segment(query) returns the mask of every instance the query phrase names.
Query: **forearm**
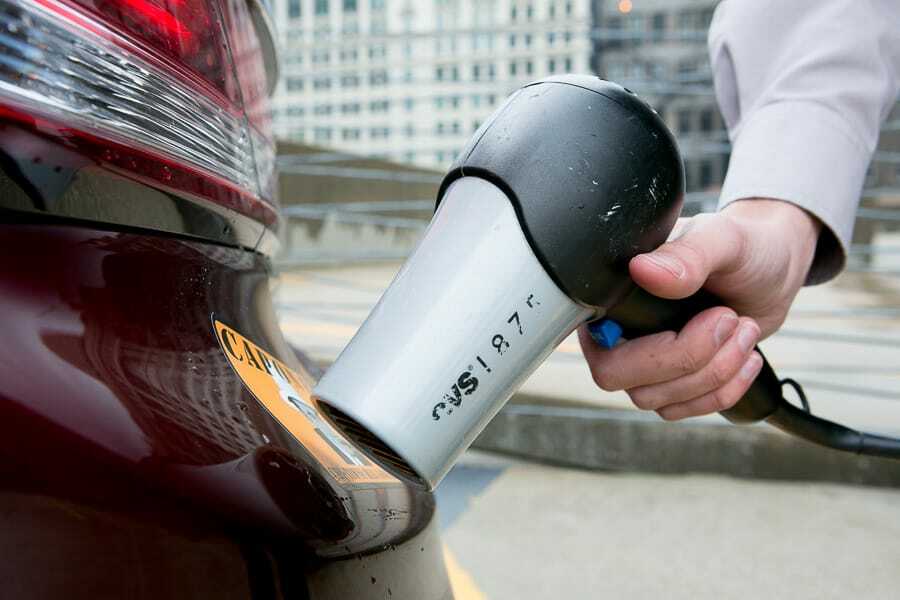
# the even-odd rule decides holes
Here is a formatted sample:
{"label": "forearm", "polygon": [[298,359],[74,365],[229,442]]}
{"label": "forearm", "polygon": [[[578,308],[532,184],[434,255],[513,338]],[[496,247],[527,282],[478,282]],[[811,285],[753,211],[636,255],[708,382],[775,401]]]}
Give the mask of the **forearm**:
{"label": "forearm", "polygon": [[722,190],[720,208],[747,198],[773,198],[800,206],[823,222],[808,283],[815,283],[833,277],[843,266],[852,234],[854,217],[866,171],[877,141],[879,126],[896,98],[900,68],[900,8],[893,2],[882,0],[860,3],[849,0],[794,0],[788,4],[771,0],[725,0],[718,8],[709,38],[717,95],[733,144],[729,170]]}

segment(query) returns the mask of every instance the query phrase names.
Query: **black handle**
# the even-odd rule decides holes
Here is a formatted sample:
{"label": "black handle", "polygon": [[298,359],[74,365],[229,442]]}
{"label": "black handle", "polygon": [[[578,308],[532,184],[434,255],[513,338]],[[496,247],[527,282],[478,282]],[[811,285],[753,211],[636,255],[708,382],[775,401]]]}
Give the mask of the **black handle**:
{"label": "black handle", "polygon": [[[693,317],[704,310],[724,304],[709,292],[702,290],[688,298],[680,300],[666,300],[653,295],[636,286],[633,291],[620,303],[605,315],[619,324],[623,330],[623,336],[629,339],[668,330],[678,331]],[[745,423],[761,421],[774,414],[783,402],[780,382],[764,355],[760,352],[763,357],[763,366],[750,388],[736,405],[720,414],[735,423]]]}

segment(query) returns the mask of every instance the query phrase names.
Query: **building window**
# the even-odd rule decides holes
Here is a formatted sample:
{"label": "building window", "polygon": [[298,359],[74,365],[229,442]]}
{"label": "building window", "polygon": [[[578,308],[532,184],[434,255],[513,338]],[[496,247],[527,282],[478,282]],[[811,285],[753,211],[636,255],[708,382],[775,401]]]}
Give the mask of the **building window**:
{"label": "building window", "polygon": [[451,129],[452,133],[456,133],[456,134],[460,133],[461,129],[461,127],[460,122],[456,121],[453,121]]}
{"label": "building window", "polygon": [[509,63],[509,72],[510,76],[516,76],[517,74],[517,64],[514,60]]}
{"label": "building window", "polygon": [[358,114],[360,111],[360,103],[345,103],[341,105],[341,113],[346,114]]}
{"label": "building window", "polygon": [[525,34],[524,37],[524,45],[528,48],[530,48],[532,44],[532,35],[530,34]]}
{"label": "building window", "polygon": [[574,72],[573,71],[573,61],[571,57],[565,57],[564,60],[564,71],[568,73]]}
{"label": "building window", "polygon": [[286,115],[290,117],[300,117],[304,116],[304,108],[301,106],[291,106],[286,109]]}
{"label": "building window", "polygon": [[712,171],[713,171],[711,163],[708,161],[702,161],[700,165],[699,184],[700,188],[705,188],[709,187],[712,183]]}
{"label": "building window", "polygon": [[332,113],[332,109],[331,105],[316,105],[313,110],[314,115],[329,115]]}
{"label": "building window", "polygon": [[663,39],[666,23],[666,18],[664,13],[657,13],[652,16],[652,33],[654,41],[659,41]]}
{"label": "building window", "polygon": [[370,102],[369,107],[370,112],[388,112],[390,105],[389,100],[383,99],[385,100],[378,100]]}
{"label": "building window", "polygon": [[288,91],[299,91],[303,90],[304,86],[304,80],[299,77],[288,77],[286,81],[286,86]]}
{"label": "building window", "polygon": [[343,10],[346,12],[357,12],[357,0],[343,0]]}
{"label": "building window", "polygon": [[404,101],[404,106],[406,110],[407,111],[411,111],[414,109],[415,101],[413,98],[407,97]]}
{"label": "building window", "polygon": [[301,17],[301,0],[288,0],[288,17],[291,19],[297,19]]}
{"label": "building window", "polygon": [[385,0],[371,0],[370,6],[371,10],[375,11],[379,11],[384,10],[385,6]]}
{"label": "building window", "polygon": [[533,74],[533,63],[530,59],[525,62],[525,70],[526,74],[530,75]]}
{"label": "building window", "polygon": [[554,45],[555,39],[555,32],[548,32],[547,35],[547,44],[551,46]]}
{"label": "building window", "polygon": [[331,128],[321,127],[316,127],[313,132],[315,141],[330,141],[332,136],[332,132]]}
{"label": "building window", "polygon": [[342,138],[345,140],[359,140],[361,135],[360,129],[356,128],[346,128],[342,130]]}
{"label": "building window", "polygon": [[439,121],[436,125],[436,133],[441,136],[444,132],[444,123]]}
{"label": "building window", "polygon": [[556,63],[555,59],[551,58],[549,59],[548,60],[547,66],[548,72],[553,75],[556,71]]}
{"label": "building window", "polygon": [[620,32],[623,28],[622,18],[617,16],[608,18],[606,26],[612,33],[606,43],[606,47],[609,49],[615,49],[623,47],[623,39]]}
{"label": "building window", "polygon": [[705,132],[711,132],[713,128],[713,112],[709,109],[705,109],[700,114],[700,131]]}
{"label": "building window", "polygon": [[316,15],[327,15],[329,7],[329,0],[315,0],[315,11],[314,11]]}
{"label": "building window", "polygon": [[370,85],[374,86],[378,86],[387,84],[388,78],[387,71],[383,70],[379,70],[377,71],[372,71],[369,76],[369,81]]}
{"label": "building window", "polygon": [[415,133],[415,127],[413,123],[407,123],[407,124],[404,129],[404,132],[405,136],[409,138],[414,137]]}
{"label": "building window", "polygon": [[313,81],[313,88],[317,90],[325,90],[331,88],[331,79],[328,77],[316,77]]}
{"label": "building window", "polygon": [[360,79],[358,75],[353,74],[351,75],[345,75],[341,76],[341,86],[347,88],[354,87],[358,87],[360,83]]}
{"label": "building window", "polygon": [[681,110],[677,112],[677,127],[678,133],[685,134],[689,133],[691,129],[691,116],[690,111],[686,110]]}
{"label": "building window", "polygon": [[435,68],[435,79],[438,81],[443,81],[444,79],[444,67],[439,66]]}
{"label": "building window", "polygon": [[475,81],[480,81],[481,68],[480,65],[473,65],[472,70],[472,79]]}
{"label": "building window", "polygon": [[509,37],[509,45],[512,49],[516,47],[517,36],[514,34],[510,34]]}
{"label": "building window", "polygon": [[390,137],[390,132],[389,128],[385,127],[374,127],[370,129],[370,137],[373,139],[382,139]]}

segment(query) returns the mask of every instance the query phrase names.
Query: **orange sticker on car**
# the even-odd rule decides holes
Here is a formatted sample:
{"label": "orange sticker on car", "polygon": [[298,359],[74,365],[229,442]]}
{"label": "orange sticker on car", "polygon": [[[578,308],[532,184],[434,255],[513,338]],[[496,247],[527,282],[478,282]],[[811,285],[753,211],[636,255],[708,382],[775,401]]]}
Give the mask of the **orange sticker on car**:
{"label": "orange sticker on car", "polygon": [[311,384],[281,361],[232,328],[213,318],[216,336],[223,352],[234,370],[247,388],[272,416],[288,430],[320,463],[340,483],[381,483],[397,481],[394,477],[370,460],[326,420],[319,412],[312,399]]}

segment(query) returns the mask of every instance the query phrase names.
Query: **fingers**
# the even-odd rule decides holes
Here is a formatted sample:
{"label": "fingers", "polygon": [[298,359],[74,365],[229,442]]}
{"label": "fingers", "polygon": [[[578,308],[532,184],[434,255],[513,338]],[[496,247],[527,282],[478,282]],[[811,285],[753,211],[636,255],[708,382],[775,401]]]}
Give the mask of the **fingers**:
{"label": "fingers", "polygon": [[715,391],[729,384],[749,358],[754,347],[760,338],[760,329],[752,319],[741,318],[734,332],[705,366],[690,374],[666,382],[632,388],[628,392],[635,405],[646,410],[656,410],[671,404],[689,401]]}
{"label": "fingers", "polygon": [[738,318],[732,310],[725,307],[716,307],[700,313],[686,325],[680,333],[664,332],[627,341],[610,350],[605,350],[594,343],[585,327],[579,329],[579,338],[593,378],[599,387],[607,391],[626,390],[638,408],[657,411],[664,419],[673,420],[726,410],[739,401],[759,372],[762,364],[761,356],[752,350],[761,337],[759,325],[751,318]]}
{"label": "fingers", "polygon": [[628,341],[610,350],[601,349],[590,337],[584,327],[579,332],[581,344],[593,378],[599,387],[607,391],[625,390],[670,381],[697,373],[709,364],[736,329],[739,321],[734,311],[725,307],[716,307],[702,312],[696,316],[677,334],[671,331],[645,336]]}
{"label": "fingers", "polygon": [[671,404],[658,410],[658,414],[665,420],[676,420],[718,412],[732,407],[740,400],[747,391],[761,369],[763,361],[759,353],[753,352],[735,376],[727,383],[718,389],[686,402]]}
{"label": "fingers", "polygon": [[742,231],[731,220],[720,215],[700,215],[681,225],[679,235],[652,252],[634,257],[629,264],[630,273],[635,282],[649,292],[660,297],[673,299],[686,298],[701,288],[711,273],[735,270],[742,259],[744,243]]}

